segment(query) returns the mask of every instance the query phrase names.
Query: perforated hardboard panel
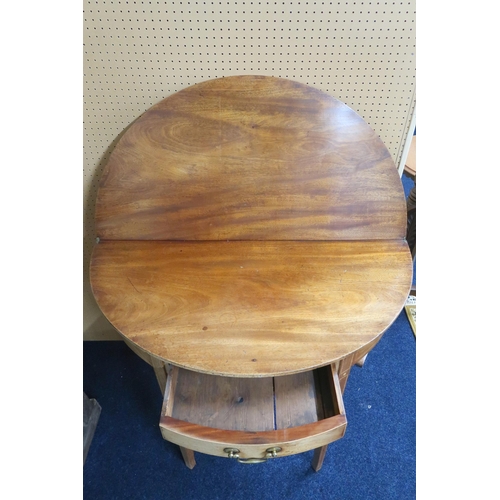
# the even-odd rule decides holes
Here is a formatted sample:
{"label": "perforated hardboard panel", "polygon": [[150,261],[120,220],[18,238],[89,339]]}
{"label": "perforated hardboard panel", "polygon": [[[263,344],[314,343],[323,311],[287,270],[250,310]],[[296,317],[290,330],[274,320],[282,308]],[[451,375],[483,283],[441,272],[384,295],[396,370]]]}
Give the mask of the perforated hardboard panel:
{"label": "perforated hardboard panel", "polygon": [[185,1],[84,0],[84,279],[88,280],[89,259],[95,240],[93,220],[96,191],[103,168],[114,146],[126,127],[151,106],[176,91],[205,80],[233,75],[255,74],[289,78],[318,88],[341,100],[360,114],[380,136],[399,167],[415,106],[415,1],[255,1],[225,0]]}

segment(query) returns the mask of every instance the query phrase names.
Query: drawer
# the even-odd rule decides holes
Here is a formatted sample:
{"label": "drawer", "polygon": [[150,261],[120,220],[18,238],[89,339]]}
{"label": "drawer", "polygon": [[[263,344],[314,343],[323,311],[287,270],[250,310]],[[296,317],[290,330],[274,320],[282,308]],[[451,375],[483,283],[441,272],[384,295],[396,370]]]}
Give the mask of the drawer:
{"label": "drawer", "polygon": [[160,423],[160,427],[163,438],[182,447],[203,453],[255,463],[270,458],[290,455],[321,447],[344,436],[347,423],[336,367],[332,365],[307,372],[292,375],[269,378],[242,378],[224,377],[198,373],[172,366],[167,367],[168,376]]}

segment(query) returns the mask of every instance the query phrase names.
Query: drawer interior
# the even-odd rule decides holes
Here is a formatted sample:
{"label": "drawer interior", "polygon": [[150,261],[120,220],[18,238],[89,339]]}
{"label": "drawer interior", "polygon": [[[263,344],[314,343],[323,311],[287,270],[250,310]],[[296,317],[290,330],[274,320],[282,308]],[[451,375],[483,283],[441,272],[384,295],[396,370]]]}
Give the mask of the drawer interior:
{"label": "drawer interior", "polygon": [[169,369],[169,382],[166,389],[163,414],[185,422],[218,429],[255,432],[285,429],[315,422],[344,413],[338,382],[334,367],[329,366],[297,374],[268,378],[245,378],[223,377],[199,373],[172,366]]}

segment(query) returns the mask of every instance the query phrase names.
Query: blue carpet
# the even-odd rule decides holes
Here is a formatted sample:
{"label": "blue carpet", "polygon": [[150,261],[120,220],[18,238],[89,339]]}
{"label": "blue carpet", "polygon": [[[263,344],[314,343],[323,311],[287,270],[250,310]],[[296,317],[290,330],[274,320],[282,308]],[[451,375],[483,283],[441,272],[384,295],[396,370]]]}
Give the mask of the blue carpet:
{"label": "blue carpet", "polygon": [[212,500],[266,499],[407,500],[416,498],[416,342],[404,311],[399,316],[367,358],[363,368],[353,367],[344,395],[348,425],[345,437],[330,445],[322,469],[316,473],[310,467],[313,452],[275,459],[264,464],[244,465],[231,460],[196,453],[197,466],[191,471],[185,466],[178,447],[163,440],[158,426],[162,399],[152,368],[139,358],[122,341],[83,342],[83,389],[90,398],[95,398],[103,408],[83,471],[83,499]]}

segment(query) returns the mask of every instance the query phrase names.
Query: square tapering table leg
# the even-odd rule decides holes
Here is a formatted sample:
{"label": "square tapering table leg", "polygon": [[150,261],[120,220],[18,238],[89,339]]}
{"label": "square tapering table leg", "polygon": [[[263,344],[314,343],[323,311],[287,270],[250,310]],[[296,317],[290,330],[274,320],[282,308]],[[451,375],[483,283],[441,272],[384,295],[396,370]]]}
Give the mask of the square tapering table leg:
{"label": "square tapering table leg", "polygon": [[195,467],[196,463],[194,453],[194,451],[180,446],[179,447],[185,463],[186,465],[189,469],[193,469]]}
{"label": "square tapering table leg", "polygon": [[314,450],[314,454],[313,459],[311,465],[313,469],[317,472],[320,470],[323,464],[326,453],[328,446],[329,445],[326,445],[321,447]]}

